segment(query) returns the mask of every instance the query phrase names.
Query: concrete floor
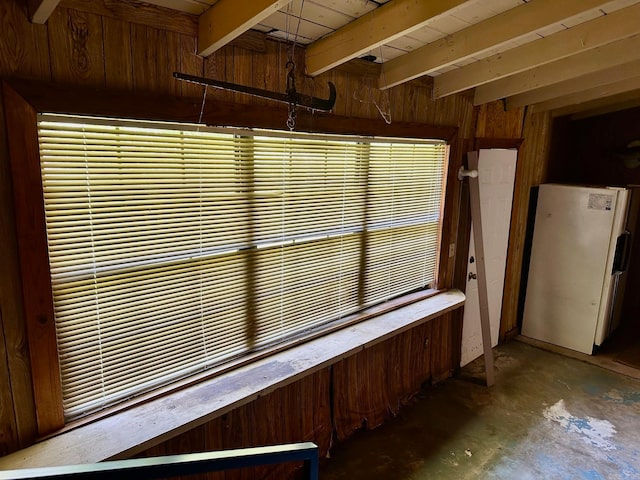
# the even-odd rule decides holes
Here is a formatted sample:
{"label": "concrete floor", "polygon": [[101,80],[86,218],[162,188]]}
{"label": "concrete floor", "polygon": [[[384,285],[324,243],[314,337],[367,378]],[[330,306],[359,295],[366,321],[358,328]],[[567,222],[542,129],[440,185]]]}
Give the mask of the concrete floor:
{"label": "concrete floor", "polygon": [[512,342],[494,350],[496,358],[496,385],[489,390],[480,383],[484,368],[481,358],[466,367],[458,377],[426,389],[394,419],[376,430],[359,433],[344,443],[334,446],[330,459],[323,463],[320,474],[321,480],[336,480],[501,479],[580,479],[589,480],[640,479],[640,381],[581,361],[545,351],[519,342]]}

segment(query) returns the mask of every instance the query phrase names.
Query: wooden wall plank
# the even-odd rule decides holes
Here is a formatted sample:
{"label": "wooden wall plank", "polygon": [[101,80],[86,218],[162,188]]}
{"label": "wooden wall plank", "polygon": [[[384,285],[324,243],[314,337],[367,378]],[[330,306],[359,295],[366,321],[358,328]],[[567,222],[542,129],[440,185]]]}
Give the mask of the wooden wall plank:
{"label": "wooden wall plank", "polygon": [[48,81],[51,77],[48,51],[47,27],[43,25],[35,25],[27,21],[27,7],[26,2],[18,2],[14,0],[0,0],[0,76],[17,76]]}
{"label": "wooden wall plank", "polygon": [[[329,396],[331,374],[330,369],[326,368],[301,379],[284,388],[280,388],[250,403],[236,409],[186,433],[178,436],[144,452],[141,456],[150,456],[176,454],[198,451],[208,451],[308,441],[314,441],[318,445],[321,458],[325,456],[331,443],[331,426]],[[286,478],[300,466],[295,464],[282,464],[227,472],[206,476],[210,479],[240,480],[245,479],[279,479]]]}
{"label": "wooden wall plank", "polygon": [[62,0],[59,8],[61,7],[121,20],[190,36],[196,36],[198,29],[197,17],[189,14],[142,2],[130,0]]}
{"label": "wooden wall plank", "polygon": [[377,427],[390,417],[397,415],[402,404],[406,404],[413,395],[418,392],[422,384],[430,379],[431,373],[432,351],[431,342],[432,322],[427,322],[411,330],[342,360],[333,366],[333,405],[334,425],[337,441],[344,440],[361,428],[373,429]]}
{"label": "wooden wall plank", "polygon": [[108,17],[102,17],[102,22],[104,53],[104,60],[105,82],[107,88],[129,90],[133,90],[133,69],[131,45],[131,41],[130,24],[121,20]]}
{"label": "wooden wall plank", "polygon": [[[230,81],[233,75],[232,70],[227,76],[227,56],[232,56],[234,47],[230,46],[225,46],[206,58],[204,63],[205,77],[217,80]],[[207,88],[207,99],[213,99],[231,102],[233,101],[233,93],[225,90],[214,88]]]}
{"label": "wooden wall plank", "polygon": [[[233,82],[242,85],[254,86],[253,65],[253,54],[249,51],[238,47],[234,47],[233,64]],[[235,94],[235,101],[239,103],[255,104],[256,97],[240,94]]]}
{"label": "wooden wall plank", "polygon": [[[180,65],[179,71],[184,73],[201,77],[204,76],[204,59],[196,54],[196,38],[191,36],[180,35],[180,48],[181,52],[179,57]],[[182,96],[197,98],[202,98],[204,87],[190,82],[180,82],[181,92]]]}
{"label": "wooden wall plank", "polygon": [[524,247],[531,187],[538,185],[545,181],[549,160],[552,118],[548,111],[544,113],[530,114],[525,116],[523,134],[524,140],[519,150],[514,189],[514,195],[505,276],[500,337],[503,342],[510,333],[518,328],[518,308]]}
{"label": "wooden wall plank", "polygon": [[451,313],[446,314],[437,318],[432,321],[432,331],[431,340],[432,344],[431,365],[431,376],[432,382],[436,383],[444,380],[452,375],[453,371],[457,369],[459,365],[459,359],[454,358],[455,350],[452,346],[452,339],[455,337],[454,326],[451,319]]}
{"label": "wooden wall plank", "polygon": [[52,77],[55,82],[70,84],[80,84],[97,87],[105,86],[103,39],[101,18],[96,15],[61,8],[57,8],[49,18],[48,25]]}
{"label": "wooden wall plank", "polygon": [[20,445],[18,437],[17,427],[13,405],[12,389],[8,363],[9,359],[5,342],[4,321],[2,312],[0,309],[0,457],[12,452],[18,450]]}
{"label": "wooden wall plank", "polygon": [[[264,53],[253,53],[252,58],[253,84],[255,87],[273,91],[279,91],[283,84],[280,73],[281,69],[281,48],[282,44],[279,42],[269,41],[265,43],[265,49]],[[256,98],[254,105],[267,106],[271,105],[271,101],[264,99]]]}
{"label": "wooden wall plank", "polygon": [[131,24],[132,59],[134,67],[133,82],[135,91],[142,92],[150,92],[174,95],[179,95],[181,90],[181,82],[173,78],[173,72],[180,70],[180,64],[178,56],[180,51],[180,34],[168,31],[160,30],[142,25]]}
{"label": "wooden wall plank", "polygon": [[521,138],[522,134],[524,117],[524,108],[519,108],[506,111],[505,106],[502,101],[497,101],[484,104],[479,107],[478,121],[476,131],[476,137],[491,138]]}

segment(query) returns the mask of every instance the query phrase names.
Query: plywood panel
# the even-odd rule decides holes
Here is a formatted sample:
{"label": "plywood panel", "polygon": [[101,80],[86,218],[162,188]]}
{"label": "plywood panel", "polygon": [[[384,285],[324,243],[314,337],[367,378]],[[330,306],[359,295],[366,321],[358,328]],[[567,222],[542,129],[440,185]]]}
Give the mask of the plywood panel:
{"label": "plywood panel", "polygon": [[[205,76],[207,78],[226,81],[232,81],[231,79],[233,75],[232,66],[228,76],[227,73],[227,57],[232,57],[234,47],[227,45],[206,58],[204,62]],[[225,101],[233,101],[233,93],[228,91],[215,88],[207,88],[207,98],[210,98]]]}
{"label": "plywood panel", "polygon": [[196,37],[198,29],[198,17],[180,12],[132,0],[62,0],[59,8],[61,7],[94,14],[104,17],[117,19],[142,25],[146,25],[154,28]]}
{"label": "plywood panel", "polygon": [[133,67],[131,45],[130,23],[109,17],[102,17],[105,79],[106,87],[116,89],[129,90],[133,90]]}
{"label": "plywood panel", "polygon": [[[196,54],[196,41],[195,37],[181,35],[180,38],[180,72],[201,77],[204,75],[204,59]],[[180,82],[182,96],[201,98],[204,91],[204,87],[188,82]]]}
{"label": "plywood panel", "polygon": [[0,75],[7,76],[17,74],[31,78],[43,80],[49,80],[51,76],[48,51],[47,27],[43,25],[34,25],[27,21],[27,2],[18,2],[14,0],[0,0]]}
{"label": "plywood panel", "polygon": [[103,40],[101,18],[96,15],[61,8],[57,8],[49,18],[48,23],[52,76],[55,82],[70,84],[81,84],[89,86],[101,87],[105,85]]}
{"label": "plywood panel", "polygon": [[500,333],[501,342],[505,339],[508,334],[517,328],[518,317],[518,301],[520,292],[521,274],[531,187],[538,185],[545,181],[549,161],[551,118],[550,113],[529,114],[525,116],[523,134],[524,140],[519,150],[516,173],[506,269]]}
{"label": "plywood panel", "polygon": [[398,414],[400,407],[410,399],[431,376],[431,335],[433,322],[427,322],[407,332],[403,333],[380,344],[362,351],[333,365],[333,403],[334,424],[337,440],[344,440],[354,432],[362,428],[376,428],[389,418]]}
{"label": "plywood panel", "polygon": [[523,122],[524,116],[524,107],[506,111],[502,100],[480,105],[476,133],[476,137],[487,138],[518,138],[522,137]]}
{"label": "plywood panel", "polygon": [[181,92],[181,83],[173,77],[173,72],[178,71],[180,67],[179,55],[180,51],[180,37],[177,33],[155,29],[147,26],[131,24],[132,59],[134,67],[133,82],[135,91],[160,93],[178,96]]}
{"label": "plywood panel", "polygon": [[[152,456],[184,453],[198,451],[208,451],[308,441],[313,441],[318,445],[321,457],[326,456],[331,442],[331,424],[329,394],[331,373],[329,369],[323,369],[300,380],[284,388],[277,389],[273,392],[184,434],[175,437],[145,452],[140,456]],[[210,479],[240,480],[247,479],[280,479],[285,478],[300,467],[295,464],[283,464],[233,471],[206,476]]]}

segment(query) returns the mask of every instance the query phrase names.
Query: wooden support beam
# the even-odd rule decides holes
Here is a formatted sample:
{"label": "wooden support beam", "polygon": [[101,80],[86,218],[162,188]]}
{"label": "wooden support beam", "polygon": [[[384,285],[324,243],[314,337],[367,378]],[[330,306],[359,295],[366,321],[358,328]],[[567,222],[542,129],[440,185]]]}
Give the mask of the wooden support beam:
{"label": "wooden support beam", "polygon": [[208,56],[284,6],[288,4],[291,0],[220,0],[199,17],[198,38],[198,54],[202,56]]}
{"label": "wooden support beam", "polygon": [[39,24],[44,24],[57,6],[61,0],[28,0],[28,7],[30,19],[32,23]]}
{"label": "wooden support beam", "polygon": [[600,107],[590,107],[588,110],[574,113],[570,118],[572,120],[578,120],[617,112],[628,109],[640,107],[640,91],[636,92],[637,98],[632,98]]}
{"label": "wooden support beam", "polygon": [[[488,294],[488,286],[486,272],[481,213],[479,183],[478,176],[469,178],[469,195],[471,215],[473,227],[476,263],[476,271],[478,286],[478,294],[482,342],[485,366],[486,380],[486,385],[491,386],[495,383],[494,364],[492,348],[491,331]],[[479,159],[479,151],[468,152],[468,161],[469,169],[477,172]]]}
{"label": "wooden support beam", "polygon": [[604,98],[594,100],[553,110],[550,114],[554,117],[572,115],[572,118],[592,116],[635,107],[640,105],[640,89]]}
{"label": "wooden support beam", "polygon": [[604,99],[618,94],[625,93],[630,91],[637,90],[640,85],[640,76],[630,78],[605,85],[577,92],[564,96],[535,104],[530,107],[532,112],[542,112],[554,110],[565,107],[579,104],[599,99]]}
{"label": "wooden support beam", "polygon": [[353,21],[330,35],[311,44],[306,51],[306,66],[308,75],[316,76],[349,60],[366,53],[373,49],[420,28],[429,21],[440,15],[464,4],[468,0],[431,0],[427,1],[405,0],[393,0]]}
{"label": "wooden support beam", "polygon": [[640,3],[632,6],[575,26],[549,36],[491,56],[453,71],[437,76],[434,82],[434,97],[438,98],[504,78],[564,58],[584,52],[633,35],[640,32]]}
{"label": "wooden support beam", "polygon": [[477,87],[474,96],[474,105],[478,105],[554,84],[637,60],[640,56],[640,33],[632,37],[612,43],[531,69],[518,74]]}
{"label": "wooden support beam", "polygon": [[565,0],[561,2],[554,0],[534,0],[516,7],[424,46],[414,51],[392,59],[384,65],[384,78],[380,77],[379,88],[392,87],[418,77],[429,74],[439,69],[481,53],[495,46],[535,32],[550,24],[560,22],[570,17],[598,7],[606,2],[602,0]]}
{"label": "wooden support beam", "polygon": [[633,62],[617,66],[611,69],[603,70],[577,78],[554,84],[550,86],[537,89],[507,98],[506,104],[508,110],[544,102],[587,90],[612,84],[618,82],[636,77],[640,77],[640,59]]}

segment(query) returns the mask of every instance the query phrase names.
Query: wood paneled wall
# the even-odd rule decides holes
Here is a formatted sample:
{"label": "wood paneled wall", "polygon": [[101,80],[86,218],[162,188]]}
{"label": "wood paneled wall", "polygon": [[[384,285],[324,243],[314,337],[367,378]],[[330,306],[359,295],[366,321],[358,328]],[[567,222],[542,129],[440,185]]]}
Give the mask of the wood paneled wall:
{"label": "wood paneled wall", "polygon": [[[36,80],[71,86],[91,87],[101,90],[202,98],[204,88],[174,80],[171,73],[178,71],[274,90],[284,91],[288,46],[250,34],[204,59],[196,56],[196,22],[193,17],[123,0],[63,0],[46,25],[33,25],[27,21],[26,0],[0,0],[0,76]],[[156,447],[150,454],[299,440],[314,440],[326,453],[334,436],[341,440],[365,423],[371,428],[397,412],[400,405],[426,381],[447,378],[459,365],[460,312],[454,312],[337,363],[331,368],[315,374]],[[472,145],[479,113],[468,95],[456,95],[432,102],[430,83],[417,80],[383,92],[376,91],[377,68],[357,61],[313,79],[304,77],[303,55],[300,48],[296,53],[299,92],[325,97],[327,80],[335,83],[338,93],[334,114],[345,117],[375,119],[384,125],[375,105],[389,105],[392,120],[458,127],[458,135],[452,140],[443,239],[439,285],[465,287],[459,272],[465,268],[468,237],[468,217],[463,189],[455,176],[465,153]],[[2,110],[0,108],[0,249],[3,253],[0,274],[0,455],[33,443],[36,429],[21,292],[24,286],[18,272],[15,229]],[[536,147],[546,133],[544,120],[526,118],[524,137],[530,130],[534,136],[525,158],[520,188],[527,188],[535,179]],[[506,136],[497,126],[513,134],[518,122],[511,117],[505,124],[497,109],[484,112],[482,131],[491,136]],[[269,109],[268,101],[209,88],[207,98],[259,105]],[[449,255],[449,244],[456,244],[455,254]],[[518,256],[510,250],[510,259]]]}
{"label": "wood paneled wall", "polygon": [[521,281],[521,273],[525,246],[526,234],[531,188],[546,181],[550,155],[552,116],[548,112],[531,114],[525,111],[522,133],[523,141],[519,149],[514,189],[514,193],[505,278],[500,335],[502,342],[508,336],[518,332],[518,310]]}

